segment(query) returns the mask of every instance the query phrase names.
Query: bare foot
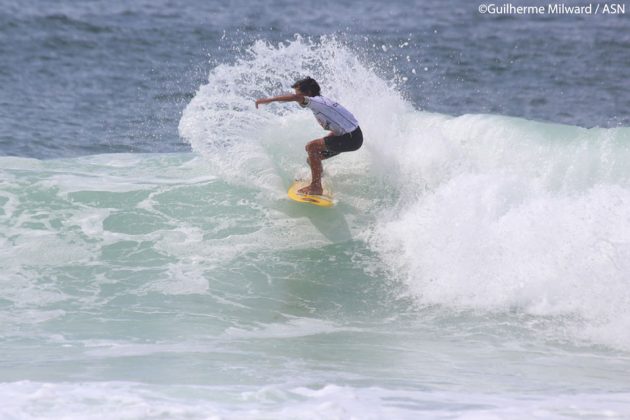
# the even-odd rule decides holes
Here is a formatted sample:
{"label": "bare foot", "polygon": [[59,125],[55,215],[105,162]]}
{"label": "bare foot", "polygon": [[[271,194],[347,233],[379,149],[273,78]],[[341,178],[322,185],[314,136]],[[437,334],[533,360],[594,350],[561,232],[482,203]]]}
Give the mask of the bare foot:
{"label": "bare foot", "polygon": [[323,193],[323,189],[320,185],[319,187],[310,185],[309,186],[302,188],[298,190],[298,193],[306,195],[322,195]]}

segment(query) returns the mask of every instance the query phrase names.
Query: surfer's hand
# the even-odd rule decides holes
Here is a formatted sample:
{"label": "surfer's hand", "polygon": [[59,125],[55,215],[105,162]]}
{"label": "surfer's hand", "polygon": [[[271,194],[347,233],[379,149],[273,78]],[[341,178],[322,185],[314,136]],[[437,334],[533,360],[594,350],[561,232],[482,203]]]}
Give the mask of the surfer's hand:
{"label": "surfer's hand", "polygon": [[255,101],[255,105],[257,109],[260,104],[266,104],[270,102],[268,99],[258,99]]}

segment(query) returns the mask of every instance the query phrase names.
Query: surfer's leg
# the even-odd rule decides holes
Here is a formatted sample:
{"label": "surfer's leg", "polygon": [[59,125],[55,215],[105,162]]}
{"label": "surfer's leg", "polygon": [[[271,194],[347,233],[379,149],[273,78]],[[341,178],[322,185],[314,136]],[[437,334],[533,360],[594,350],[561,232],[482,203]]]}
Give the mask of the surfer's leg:
{"label": "surfer's leg", "polygon": [[310,142],[306,146],[306,150],[308,154],[308,162],[310,166],[312,176],[310,185],[297,191],[304,194],[321,195],[323,192],[321,180],[323,169],[321,161],[322,159],[322,153],[325,148],[325,144],[323,139],[317,139]]}
{"label": "surfer's leg", "polygon": [[[321,161],[328,159],[335,156],[339,154],[338,152],[330,152],[329,150],[325,150],[320,153],[320,157]],[[306,162],[309,166],[310,168],[310,160],[307,156]]]}

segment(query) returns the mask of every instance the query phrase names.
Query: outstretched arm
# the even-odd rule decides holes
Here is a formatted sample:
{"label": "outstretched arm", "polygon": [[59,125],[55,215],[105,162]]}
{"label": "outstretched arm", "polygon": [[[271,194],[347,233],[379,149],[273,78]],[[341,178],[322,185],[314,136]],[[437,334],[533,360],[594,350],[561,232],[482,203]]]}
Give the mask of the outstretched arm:
{"label": "outstretched arm", "polygon": [[267,104],[273,102],[289,102],[294,101],[300,104],[304,104],[304,95],[298,94],[286,94],[288,95],[283,95],[267,98],[257,99],[255,103],[257,109],[260,104]]}

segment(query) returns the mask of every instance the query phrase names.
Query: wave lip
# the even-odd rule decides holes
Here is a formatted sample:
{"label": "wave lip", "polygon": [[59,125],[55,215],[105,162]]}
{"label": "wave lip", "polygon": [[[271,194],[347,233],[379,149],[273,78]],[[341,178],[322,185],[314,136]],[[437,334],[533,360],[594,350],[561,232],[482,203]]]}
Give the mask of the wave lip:
{"label": "wave lip", "polygon": [[383,136],[395,121],[390,121],[383,125],[384,116],[408,111],[412,108],[390,84],[380,78],[369,64],[364,63],[350,48],[333,37],[323,37],[317,41],[296,36],[295,40],[275,45],[259,40],[245,50],[234,63],[221,64],[210,71],[207,83],[201,86],[184,111],[179,124],[179,132],[182,138],[191,144],[193,150],[203,155],[216,172],[230,182],[246,184],[269,190],[285,185],[305,163],[304,145],[308,141],[325,135],[310,113],[292,104],[275,103],[255,109],[254,104],[255,99],[293,91],[290,87],[294,81],[308,75],[319,81],[324,94],[334,98],[349,108],[358,118],[362,127],[374,136]]}

